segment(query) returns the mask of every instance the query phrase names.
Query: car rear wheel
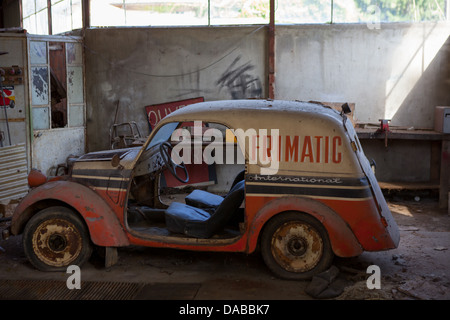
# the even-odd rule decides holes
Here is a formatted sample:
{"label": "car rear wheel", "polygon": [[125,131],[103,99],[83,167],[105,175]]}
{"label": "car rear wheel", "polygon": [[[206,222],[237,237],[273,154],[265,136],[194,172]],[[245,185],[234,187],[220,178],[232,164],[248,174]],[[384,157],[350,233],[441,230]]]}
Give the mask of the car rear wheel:
{"label": "car rear wheel", "polygon": [[264,229],[261,240],[261,252],[264,260],[269,269],[276,275],[281,278],[293,280],[302,280],[309,279],[316,274],[326,270],[330,267],[334,256],[328,236],[327,231],[320,222],[310,215],[296,212],[288,212],[279,215],[270,220]]}
{"label": "car rear wheel", "polygon": [[92,253],[92,244],[90,240],[88,230],[84,222],[80,219],[76,213],[69,209],[64,207],[51,207],[42,210],[32,217],[26,225],[23,236],[23,242],[25,254],[33,266],[42,271],[60,271],[65,270],[70,265],[82,266],[90,257]]}

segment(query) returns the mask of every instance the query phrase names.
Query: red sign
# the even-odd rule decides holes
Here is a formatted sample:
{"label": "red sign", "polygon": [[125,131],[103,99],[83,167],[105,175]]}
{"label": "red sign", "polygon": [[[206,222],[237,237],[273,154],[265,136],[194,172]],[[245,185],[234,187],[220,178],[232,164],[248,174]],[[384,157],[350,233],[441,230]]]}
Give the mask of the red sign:
{"label": "red sign", "polygon": [[183,100],[165,103],[146,106],[145,108],[147,117],[152,131],[156,125],[166,116],[172,112],[178,109],[188,105],[204,101],[204,97],[200,97],[196,98],[188,99]]}
{"label": "red sign", "polygon": [[2,93],[0,89],[0,106],[10,106],[12,101],[16,100],[15,99],[14,92],[14,86],[4,86],[3,89],[3,98],[1,95]]}
{"label": "red sign", "polygon": [[[215,182],[216,178],[214,165],[209,166],[205,163],[197,165],[191,164],[186,164],[189,174],[189,182],[185,184],[178,181],[166,170],[164,172],[162,176],[162,186],[175,187],[177,186],[203,184],[212,184]],[[145,106],[147,117],[151,130],[153,130],[158,123],[166,116],[172,112],[178,109],[195,103],[204,102],[204,97],[197,97],[199,98],[194,98],[171,102]],[[184,177],[184,173],[180,173],[180,177]]]}

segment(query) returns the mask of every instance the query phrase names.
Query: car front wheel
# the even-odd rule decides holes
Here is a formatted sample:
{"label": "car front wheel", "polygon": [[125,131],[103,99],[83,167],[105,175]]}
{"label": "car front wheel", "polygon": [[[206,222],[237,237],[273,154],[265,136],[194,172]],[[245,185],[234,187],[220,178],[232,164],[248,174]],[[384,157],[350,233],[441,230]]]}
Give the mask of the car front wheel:
{"label": "car front wheel", "polygon": [[82,266],[90,257],[92,252],[92,245],[89,236],[88,230],[84,222],[78,216],[75,212],[65,207],[50,207],[40,211],[29,220],[24,230],[23,239],[23,243],[25,254],[33,266],[42,271],[60,271],[65,270],[70,265]]}
{"label": "car front wheel", "polygon": [[334,256],[328,236],[327,231],[320,222],[313,217],[309,215],[297,212],[286,212],[272,218],[264,228],[261,240],[261,252],[264,260],[269,269],[276,275],[281,278],[293,280],[302,280],[309,279],[316,274],[324,271],[331,266]]}

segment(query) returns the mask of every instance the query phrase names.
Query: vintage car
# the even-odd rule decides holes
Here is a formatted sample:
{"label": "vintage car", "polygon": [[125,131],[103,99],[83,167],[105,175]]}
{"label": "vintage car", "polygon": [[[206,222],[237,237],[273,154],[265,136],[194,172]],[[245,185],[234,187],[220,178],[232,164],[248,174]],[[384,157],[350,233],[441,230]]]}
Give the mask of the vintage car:
{"label": "vintage car", "polygon": [[[30,191],[17,206],[11,221],[11,234],[22,234],[25,255],[36,268],[46,271],[64,270],[70,265],[81,265],[88,260],[94,247],[106,249],[106,265],[112,266],[117,259],[117,248],[133,245],[190,250],[253,253],[258,249],[269,269],[279,277],[287,279],[307,279],[331,266],[334,257],[355,257],[366,251],[378,251],[396,248],[399,242],[399,232],[352,124],[345,113],[317,103],[293,101],[251,100],[235,100],[197,103],[178,109],[167,116],[154,128],[143,146],[89,153],[73,160],[66,175],[48,178],[33,169],[29,176]],[[216,170],[214,184],[208,186],[192,183],[197,165]],[[212,186],[223,186],[222,194],[214,194]],[[164,190],[171,178],[179,184]]]}

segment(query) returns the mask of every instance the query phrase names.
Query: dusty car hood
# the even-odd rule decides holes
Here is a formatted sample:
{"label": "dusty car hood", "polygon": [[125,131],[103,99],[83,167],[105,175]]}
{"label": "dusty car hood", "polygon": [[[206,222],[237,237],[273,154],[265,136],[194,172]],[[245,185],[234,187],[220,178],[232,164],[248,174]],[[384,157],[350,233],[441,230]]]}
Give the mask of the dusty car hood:
{"label": "dusty car hood", "polygon": [[83,168],[86,169],[93,169],[97,168],[108,169],[118,168],[122,169],[131,169],[134,161],[138,155],[141,147],[134,147],[130,148],[119,149],[91,152],[81,156],[74,161],[73,168],[74,170]]}
{"label": "dusty car hood", "polygon": [[123,158],[135,148],[127,148],[125,149],[110,150],[91,152],[84,155],[83,155],[77,159],[77,163],[79,161],[103,161],[112,160],[115,155],[116,155],[121,159]]}

